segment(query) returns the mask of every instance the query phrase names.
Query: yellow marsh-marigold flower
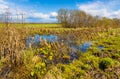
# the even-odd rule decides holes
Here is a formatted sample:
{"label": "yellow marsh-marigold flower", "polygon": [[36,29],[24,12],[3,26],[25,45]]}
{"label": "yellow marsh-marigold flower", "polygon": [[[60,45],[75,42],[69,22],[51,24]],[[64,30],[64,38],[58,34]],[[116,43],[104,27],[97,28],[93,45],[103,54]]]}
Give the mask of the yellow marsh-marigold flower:
{"label": "yellow marsh-marigold flower", "polygon": [[46,71],[46,68],[42,69],[45,71]]}
{"label": "yellow marsh-marigold flower", "polygon": [[44,49],[40,48],[41,51]]}
{"label": "yellow marsh-marigold flower", "polygon": [[51,56],[49,56],[49,60],[52,60],[54,58]]}
{"label": "yellow marsh-marigold flower", "polygon": [[41,66],[44,67],[45,67],[45,63],[41,63]]}
{"label": "yellow marsh-marigold flower", "polygon": [[51,48],[51,45],[48,45],[48,48]]}
{"label": "yellow marsh-marigold flower", "polygon": [[42,74],[44,74],[44,71],[41,71]]}

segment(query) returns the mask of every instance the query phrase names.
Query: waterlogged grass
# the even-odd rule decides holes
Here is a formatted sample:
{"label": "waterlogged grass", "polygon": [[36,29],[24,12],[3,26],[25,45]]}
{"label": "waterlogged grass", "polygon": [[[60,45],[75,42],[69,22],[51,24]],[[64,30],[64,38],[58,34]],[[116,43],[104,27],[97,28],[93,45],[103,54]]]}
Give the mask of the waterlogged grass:
{"label": "waterlogged grass", "polygon": [[[23,79],[86,79],[119,79],[120,77],[120,36],[120,30],[119,28],[115,29],[93,28],[76,28],[78,29],[70,28],[56,28],[56,25],[54,29],[51,24],[50,28],[45,28],[41,25],[33,24],[33,27],[31,24],[27,24],[31,26],[22,26],[19,28],[13,28],[14,26],[11,27],[6,29],[1,27],[0,31],[0,35],[2,36],[0,39],[0,66],[0,78],[5,78],[10,79],[8,78]],[[52,43],[45,41],[41,43],[40,44],[36,49],[36,47],[32,48],[25,48],[25,40],[27,36],[31,35],[35,35],[36,34],[44,35],[55,34],[65,39],[63,40],[74,42],[78,45],[86,41],[92,41],[92,45],[88,50],[87,52],[83,53],[80,51],[74,51],[74,55],[78,57],[77,58],[71,59],[73,51],[63,42],[65,41],[58,43],[59,42]],[[104,46],[103,49],[99,50],[96,46]],[[10,62],[10,56],[13,56],[13,60],[11,64]],[[15,36],[9,37],[6,36],[10,34],[11,36],[12,34]],[[6,53],[1,53],[2,52],[8,52]],[[16,40],[15,38],[20,38]],[[9,51],[2,50],[5,49]],[[3,35],[3,34],[7,34],[7,35]],[[34,27],[36,26],[37,28]],[[10,39],[12,38],[13,40]],[[5,56],[3,55],[6,54]]]}
{"label": "waterlogged grass", "polygon": [[26,24],[27,28],[28,27],[41,28],[60,28],[61,26],[61,24],[57,24],[56,22],[56,24],[52,23],[54,24],[50,23],[52,24],[46,23],[42,23],[40,24]]}
{"label": "waterlogged grass", "polygon": [[[16,26],[20,28],[21,27],[35,28],[60,28],[61,26],[61,24],[55,23],[23,23],[25,24],[21,23],[8,23],[8,26]],[[6,23],[0,23],[0,27],[2,27],[6,26]]]}

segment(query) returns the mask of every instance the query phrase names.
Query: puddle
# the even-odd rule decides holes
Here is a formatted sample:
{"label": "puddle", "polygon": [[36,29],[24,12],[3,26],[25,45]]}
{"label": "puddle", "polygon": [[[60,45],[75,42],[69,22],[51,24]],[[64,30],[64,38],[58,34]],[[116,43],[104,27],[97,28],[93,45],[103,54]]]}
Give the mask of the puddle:
{"label": "puddle", "polygon": [[[36,47],[34,48],[39,47],[40,43],[45,41],[46,40],[48,42],[52,43],[56,42],[61,43],[62,42],[66,43],[67,46],[68,44],[68,48],[69,46],[72,50],[70,54],[70,61],[71,61],[78,58],[78,56],[76,52],[76,51],[80,51],[84,53],[87,52],[88,49],[92,46],[93,42],[91,41],[86,42],[80,45],[76,45],[73,40],[71,44],[71,40],[65,40],[55,35],[36,35],[34,36],[30,36],[26,38],[26,46],[27,48],[32,47]],[[100,51],[105,47],[101,45],[100,46],[96,46],[96,49],[97,47],[99,51]],[[67,64],[67,61],[66,62]]]}
{"label": "puddle", "polygon": [[[26,38],[26,47],[29,47],[33,45],[34,43],[35,45],[33,46],[38,45],[45,40],[48,42],[52,42],[50,43],[57,42],[61,42],[62,38],[59,37],[55,35],[37,35],[33,36],[30,36]],[[68,45],[69,45],[73,52],[74,51],[79,50],[83,52],[87,52],[87,50],[91,47],[92,43],[91,41],[86,42],[78,46],[79,45],[72,44],[72,46],[70,42],[69,41],[71,40],[67,40],[63,42],[66,43]],[[105,46],[97,46],[98,50],[101,51],[104,47]],[[60,41],[60,39],[61,39],[61,40]]]}
{"label": "puddle", "polygon": [[83,52],[87,52],[87,50],[91,47],[92,43],[93,42],[86,42],[78,46],[73,46],[71,47],[74,52],[76,49],[82,51]]}
{"label": "puddle", "polygon": [[34,44],[37,45],[39,45],[39,43],[45,41],[46,40],[48,42],[52,42],[50,43],[55,42],[59,41],[58,40],[58,36],[52,35],[34,35],[36,36],[31,36],[27,37],[26,42],[26,46],[28,47]]}
{"label": "puddle", "polygon": [[105,47],[103,46],[99,46],[97,47],[99,51],[103,51],[101,50]]}
{"label": "puddle", "polygon": [[79,46],[79,49],[83,52],[87,52],[87,50],[91,47],[92,43],[93,42],[85,42],[85,43]]}

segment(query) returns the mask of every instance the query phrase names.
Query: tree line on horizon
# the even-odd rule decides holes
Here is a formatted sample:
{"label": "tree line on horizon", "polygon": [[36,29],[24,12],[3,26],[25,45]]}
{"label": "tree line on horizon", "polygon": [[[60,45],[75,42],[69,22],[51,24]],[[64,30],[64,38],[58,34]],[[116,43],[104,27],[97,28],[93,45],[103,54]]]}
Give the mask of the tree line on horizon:
{"label": "tree line on horizon", "polygon": [[73,28],[86,27],[119,27],[120,25],[120,19],[118,18],[111,18],[113,19],[105,17],[93,16],[84,12],[85,11],[77,10],[72,10],[64,9],[60,9],[58,12],[58,17],[57,15],[58,23],[61,23],[63,27],[69,28]]}
{"label": "tree line on horizon", "polygon": [[[59,9],[58,12],[58,16],[56,17],[58,21],[58,23],[62,24],[62,27],[69,28],[74,28],[89,27],[119,27],[120,25],[120,18],[113,18],[103,17],[97,16],[93,16],[83,11],[79,10],[62,9],[61,9]],[[4,14],[0,14],[0,23],[6,23],[6,24],[10,22],[11,23],[25,23],[25,21],[24,14],[19,14],[21,15],[16,14],[15,18],[14,16],[13,18],[7,10]],[[18,18],[21,17],[21,19]]]}

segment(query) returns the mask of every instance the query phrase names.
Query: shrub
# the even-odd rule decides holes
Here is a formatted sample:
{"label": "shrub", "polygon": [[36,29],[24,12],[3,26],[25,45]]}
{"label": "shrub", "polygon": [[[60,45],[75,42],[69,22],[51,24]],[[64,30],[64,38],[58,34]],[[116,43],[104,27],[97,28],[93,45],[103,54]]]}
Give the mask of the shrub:
{"label": "shrub", "polygon": [[108,69],[107,68],[112,66],[113,64],[113,60],[110,58],[102,58],[99,63],[99,68],[102,70]]}

